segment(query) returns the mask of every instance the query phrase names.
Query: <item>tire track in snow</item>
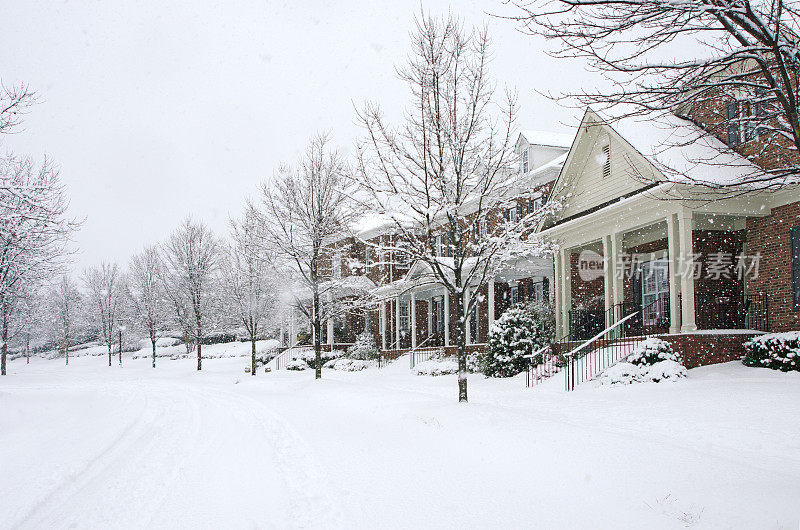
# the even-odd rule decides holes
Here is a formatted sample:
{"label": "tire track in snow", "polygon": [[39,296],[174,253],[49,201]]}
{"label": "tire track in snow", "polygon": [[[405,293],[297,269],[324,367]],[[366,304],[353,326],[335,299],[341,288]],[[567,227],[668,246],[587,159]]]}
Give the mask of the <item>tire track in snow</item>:
{"label": "tire track in snow", "polygon": [[289,513],[293,528],[346,528],[341,512],[328,493],[329,482],[322,469],[313,456],[313,449],[300,434],[289,422],[265,404],[253,398],[228,391],[203,392],[216,399],[223,393],[228,399],[237,401],[241,405],[234,410],[247,410],[269,439],[269,444],[276,450],[272,454],[282,475],[283,481],[288,489],[291,508]]}

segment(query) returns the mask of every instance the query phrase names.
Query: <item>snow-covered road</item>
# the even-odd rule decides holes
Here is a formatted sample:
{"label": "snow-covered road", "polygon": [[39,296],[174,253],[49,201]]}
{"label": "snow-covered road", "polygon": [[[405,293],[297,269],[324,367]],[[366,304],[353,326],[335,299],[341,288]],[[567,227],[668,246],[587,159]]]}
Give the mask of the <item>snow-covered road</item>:
{"label": "snow-covered road", "polygon": [[644,385],[622,389],[586,388],[569,395],[557,391],[557,385],[525,390],[518,380],[471,379],[472,403],[456,405],[454,379],[413,377],[403,365],[359,373],[326,372],[324,381],[314,382],[310,373],[243,374],[244,358],[208,360],[202,373],[193,372],[191,360],[164,361],[153,371],[145,360],[127,361],[123,368],[103,366],[102,358],[83,357],[65,367],[58,361],[13,362],[10,375],[0,381],[0,528],[204,527],[209,528],[542,527],[797,528],[800,517],[800,374],[780,374],[731,364],[692,371],[688,381],[667,385]]}

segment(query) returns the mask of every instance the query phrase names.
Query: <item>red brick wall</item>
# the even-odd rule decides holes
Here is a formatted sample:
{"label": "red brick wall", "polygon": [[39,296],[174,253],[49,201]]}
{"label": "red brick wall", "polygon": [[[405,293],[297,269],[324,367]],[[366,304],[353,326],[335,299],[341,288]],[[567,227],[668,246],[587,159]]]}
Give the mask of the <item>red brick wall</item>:
{"label": "red brick wall", "polygon": [[770,331],[779,331],[800,330],[800,311],[794,310],[792,296],[791,258],[790,245],[790,229],[794,226],[800,225],[800,202],[796,202],[773,209],[771,215],[764,217],[747,219],[747,254],[752,255],[758,252],[761,254],[758,278],[748,280],[748,295],[754,297],[763,292],[767,293],[769,307]]}
{"label": "red brick wall", "polygon": [[602,309],[605,303],[604,298],[604,284],[603,277],[590,281],[584,281],[580,278],[578,264],[579,253],[573,252],[570,255],[570,268],[571,308],[581,307],[589,309]]}
{"label": "red brick wall", "polygon": [[740,334],[713,334],[696,333],[692,334],[668,335],[660,337],[671,345],[674,350],[682,355],[685,367],[689,368],[731,361],[739,359],[744,355],[743,343],[757,335],[756,333]]}

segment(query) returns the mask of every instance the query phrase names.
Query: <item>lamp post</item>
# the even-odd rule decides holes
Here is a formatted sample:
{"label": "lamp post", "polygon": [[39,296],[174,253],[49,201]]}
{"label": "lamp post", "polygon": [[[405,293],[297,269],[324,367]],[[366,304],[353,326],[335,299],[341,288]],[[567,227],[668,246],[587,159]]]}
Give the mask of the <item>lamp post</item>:
{"label": "lamp post", "polygon": [[122,333],[126,330],[126,326],[120,324],[119,329],[119,361],[120,367],[122,364],[122,354],[123,344]]}

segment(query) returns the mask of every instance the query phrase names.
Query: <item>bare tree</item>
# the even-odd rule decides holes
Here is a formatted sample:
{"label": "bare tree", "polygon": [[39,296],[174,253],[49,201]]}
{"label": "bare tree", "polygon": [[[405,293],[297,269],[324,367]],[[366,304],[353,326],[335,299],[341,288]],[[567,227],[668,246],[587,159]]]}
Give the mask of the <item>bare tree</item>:
{"label": "bare tree", "polygon": [[196,342],[197,352],[197,369],[202,370],[202,342],[215,317],[213,309],[212,282],[218,266],[220,257],[220,243],[211,231],[203,224],[187,218],[182,224],[169,238],[163,246],[165,289],[176,312],[179,325]]}
{"label": "bare tree", "polygon": [[[516,188],[512,172],[516,159],[513,152],[512,130],[515,113],[515,97],[508,92],[503,102],[496,102],[495,89],[488,72],[489,40],[486,29],[466,32],[456,18],[437,19],[421,16],[412,39],[412,53],[406,66],[398,71],[411,90],[412,103],[403,125],[395,129],[386,124],[378,105],[368,103],[358,116],[368,135],[358,148],[359,166],[356,177],[372,208],[392,220],[396,243],[384,249],[427,265],[429,279],[443,286],[454,300],[455,332],[459,368],[458,389],[459,401],[467,401],[466,357],[467,317],[478,303],[478,296],[467,296],[467,289],[478,293],[511,254],[538,250],[537,243],[524,241],[543,211],[531,212],[526,208],[521,216],[505,220],[502,215],[505,208],[518,206],[515,198],[525,194]],[[503,111],[499,117],[492,114],[497,105]]]}
{"label": "bare tree", "polygon": [[36,101],[36,95],[27,84],[7,85],[0,83],[0,134],[10,133],[21,124],[23,116]]}
{"label": "bare tree", "polygon": [[50,307],[53,330],[59,349],[63,354],[67,365],[69,364],[69,350],[81,313],[82,297],[71,277],[65,274],[50,292]]}
{"label": "bare tree", "polygon": [[304,155],[295,166],[282,166],[273,179],[262,186],[262,210],[250,205],[251,216],[258,221],[265,245],[273,249],[278,260],[288,268],[300,286],[299,292],[294,293],[294,306],[309,320],[312,330],[315,354],[315,378],[321,378],[321,342],[322,322],[335,316],[333,312],[338,305],[322,303],[339,287],[332,274],[334,251],[333,244],[343,239],[356,215],[350,197],[346,163],[337,151],[327,149],[328,137],[320,134],[311,141]]}
{"label": "bare tree", "polygon": [[89,302],[94,308],[94,318],[99,331],[100,338],[106,345],[108,349],[108,362],[110,367],[112,363],[112,351],[118,320],[120,299],[123,292],[119,269],[116,263],[110,263],[102,262],[100,266],[88,268],[84,272],[82,280],[89,297]]}
{"label": "bare tree", "polygon": [[[31,158],[20,158],[11,156],[0,158],[0,313],[7,319],[11,318],[20,293],[27,292],[42,281],[59,273],[68,254],[69,235],[77,228],[77,223],[66,218],[67,203],[64,188],[60,181],[58,170],[50,160],[46,159],[38,168]],[[5,347],[0,364],[0,374],[5,375]]]}
{"label": "bare tree", "polygon": [[231,222],[233,243],[227,250],[222,275],[226,296],[233,304],[232,312],[235,316],[238,324],[244,327],[249,336],[251,344],[251,376],[256,374],[256,341],[259,335],[270,322],[274,321],[277,300],[274,261],[263,245],[264,238],[260,231],[260,225],[251,211],[247,211],[242,220]]}
{"label": "bare tree", "polygon": [[152,368],[156,367],[156,344],[159,331],[166,321],[167,299],[163,289],[163,264],[160,252],[157,246],[147,246],[138,254],[131,259],[126,290],[131,307],[133,320],[146,332],[151,342],[152,350]]}
{"label": "bare tree", "polygon": [[[508,17],[518,21],[523,31],[551,39],[560,45],[551,55],[563,58],[583,58],[611,82],[600,89],[565,95],[585,104],[604,106],[626,103],[630,105],[613,119],[664,112],[674,112],[709,128],[710,132],[732,145],[755,139],[762,140],[738,151],[757,164],[769,158],[769,175],[758,172],[743,176],[737,184],[758,184],[763,187],[781,187],[800,173],[800,114],[798,110],[798,74],[800,63],[797,3],[792,1],[706,0],[675,2],[667,0],[545,0],[529,2],[512,0],[517,12]],[[697,138],[680,138],[674,142],[691,143]],[[698,162],[715,163],[713,154]],[[775,157],[776,150],[781,150],[785,156]],[[713,187],[716,182],[698,182]]]}

